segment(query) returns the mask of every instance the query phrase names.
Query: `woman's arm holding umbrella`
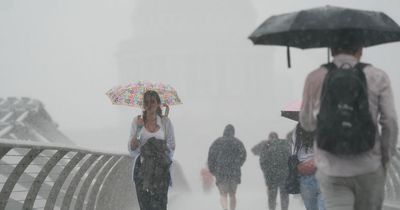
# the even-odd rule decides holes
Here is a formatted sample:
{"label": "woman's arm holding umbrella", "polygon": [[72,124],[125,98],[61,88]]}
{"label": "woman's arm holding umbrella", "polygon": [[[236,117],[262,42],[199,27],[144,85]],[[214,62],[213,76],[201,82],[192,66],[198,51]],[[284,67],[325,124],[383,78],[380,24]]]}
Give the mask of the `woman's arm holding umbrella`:
{"label": "woman's arm holding umbrella", "polygon": [[139,153],[139,149],[140,143],[138,137],[142,127],[143,127],[144,123],[142,118],[139,116],[134,118],[131,125],[131,129],[130,136],[128,144],[128,151],[130,152],[131,156],[135,156]]}
{"label": "woman's arm holding umbrella", "polygon": [[167,104],[164,104],[165,108],[164,116],[167,117],[168,117],[170,108],[169,107]]}

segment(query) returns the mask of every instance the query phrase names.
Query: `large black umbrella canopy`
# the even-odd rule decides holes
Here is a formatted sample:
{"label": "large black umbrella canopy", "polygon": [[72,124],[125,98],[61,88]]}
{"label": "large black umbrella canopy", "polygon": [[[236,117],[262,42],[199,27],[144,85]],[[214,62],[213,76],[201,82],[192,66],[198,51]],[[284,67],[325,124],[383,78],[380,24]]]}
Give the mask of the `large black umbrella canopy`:
{"label": "large black umbrella canopy", "polygon": [[349,46],[366,47],[396,41],[400,41],[400,28],[398,24],[383,12],[369,11],[330,6],[326,6],[290,13],[272,16],[259,26],[249,37],[254,44],[269,45],[278,45],[294,47],[304,49],[308,48],[329,47],[345,47]]}

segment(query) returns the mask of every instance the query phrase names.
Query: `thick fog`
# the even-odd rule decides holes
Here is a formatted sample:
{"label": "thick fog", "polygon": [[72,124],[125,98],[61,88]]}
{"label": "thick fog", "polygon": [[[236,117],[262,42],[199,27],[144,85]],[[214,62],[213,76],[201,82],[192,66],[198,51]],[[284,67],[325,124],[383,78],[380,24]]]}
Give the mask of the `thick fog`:
{"label": "thick fog", "polygon": [[[0,97],[31,97],[41,101],[51,116],[59,125],[59,129],[78,145],[95,149],[122,152],[127,152],[127,144],[131,119],[142,112],[136,108],[112,105],[104,93],[115,85],[142,80],[163,82],[174,86],[184,104],[171,107],[170,117],[174,125],[177,145],[175,159],[181,164],[193,190],[200,191],[200,169],[205,165],[209,144],[221,135],[226,124],[230,123],[235,126],[236,136],[243,141],[248,152],[248,158],[243,168],[243,183],[238,189],[247,195],[245,203],[238,200],[238,205],[244,209],[243,203],[250,204],[252,199],[257,199],[257,206],[266,205],[265,189],[257,159],[250,151],[251,147],[266,137],[270,131],[277,131],[281,138],[294,127],[295,122],[280,116],[280,111],[286,104],[301,99],[303,84],[306,74],[327,61],[327,49],[300,50],[291,48],[292,68],[288,69],[286,59],[286,47],[253,46],[247,38],[254,29],[271,15],[319,6],[330,5],[383,11],[400,24],[400,0],[365,1],[349,0],[305,0],[301,1],[243,0],[112,0],[0,0]],[[362,60],[385,70],[390,76],[395,95],[397,111],[400,110],[400,62],[397,55],[400,50],[400,42],[365,48]],[[213,192],[211,202],[218,202],[215,188]],[[259,194],[251,194],[253,190]]]}

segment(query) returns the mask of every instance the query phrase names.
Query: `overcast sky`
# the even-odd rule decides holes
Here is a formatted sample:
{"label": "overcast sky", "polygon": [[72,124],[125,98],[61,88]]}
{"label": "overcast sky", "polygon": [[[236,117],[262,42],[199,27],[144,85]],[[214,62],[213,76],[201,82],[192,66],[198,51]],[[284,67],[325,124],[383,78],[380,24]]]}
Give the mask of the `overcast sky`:
{"label": "overcast sky", "polygon": [[[128,0],[7,0],[1,0],[0,5],[0,97],[17,96],[25,96],[35,98],[43,102],[47,110],[63,131],[77,143],[83,145],[89,145],[97,141],[98,134],[92,130],[101,129],[111,130],[103,136],[120,135],[112,141],[100,141],[101,148],[108,144],[113,149],[124,149],[127,134],[129,127],[128,122],[131,116],[126,117],[121,122],[120,112],[136,115],[140,111],[125,107],[113,107],[103,93],[120,82],[116,54],[122,41],[132,38],[134,28],[132,19],[136,1]],[[326,52],[322,50],[292,50],[292,69],[287,70],[285,48],[268,47],[273,53],[273,69],[276,78],[290,78],[288,85],[270,86],[271,91],[279,89],[285,93],[275,98],[277,105],[282,106],[287,101],[300,98],[303,80],[307,72],[326,61]],[[327,5],[344,6],[363,9],[384,11],[396,21],[400,23],[400,0],[384,0],[380,1],[370,0],[361,2],[354,0],[314,0],[292,1],[252,0],[256,19],[254,25],[258,25],[270,15],[293,11],[306,8]],[[388,71],[396,90],[399,86],[399,74],[400,62],[396,55],[400,48],[399,43],[373,47],[364,51],[364,60]],[[222,133],[223,125],[228,122],[215,119],[213,110],[204,110],[200,107],[185,107],[185,101],[190,102],[192,96],[185,93],[182,97],[184,104],[171,111],[171,119],[175,117],[176,125],[182,125],[184,117],[192,110],[196,110],[201,114],[207,115],[218,127],[212,131],[214,136]],[[253,135],[255,141],[264,137],[272,129],[276,130],[283,136],[293,123],[282,119],[276,126],[266,125],[271,127],[256,133],[250,129],[238,133],[243,137]],[[272,112],[279,113],[279,110],[270,110],[266,106],[264,110],[245,110],[250,113],[261,112]],[[236,113],[226,113],[227,118],[232,117],[233,121],[241,124],[240,119],[233,119]],[[176,127],[177,133],[181,130],[189,128]],[[93,135],[83,134],[83,130],[89,131]],[[397,101],[400,94],[395,91]],[[179,83],[176,87],[184,87]],[[143,11],[151,14],[152,11]],[[243,40],[249,41],[243,36]],[[253,119],[241,119],[244,121]]]}

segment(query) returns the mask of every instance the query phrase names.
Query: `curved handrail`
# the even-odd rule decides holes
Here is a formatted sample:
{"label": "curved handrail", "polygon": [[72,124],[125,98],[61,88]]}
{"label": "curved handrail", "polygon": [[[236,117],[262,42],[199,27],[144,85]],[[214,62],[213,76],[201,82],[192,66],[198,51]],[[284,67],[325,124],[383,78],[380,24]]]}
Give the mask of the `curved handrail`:
{"label": "curved handrail", "polygon": [[46,143],[33,141],[25,140],[24,141],[18,140],[14,140],[4,139],[0,138],[0,147],[6,147],[25,148],[29,149],[33,148],[37,149],[56,150],[65,150],[73,152],[79,152],[95,154],[102,155],[125,156],[129,156],[129,154],[127,153],[118,153],[109,151],[101,150],[93,150],[77,146],[73,146],[69,145],[54,143]]}
{"label": "curved handrail", "polygon": [[115,198],[109,188],[122,180],[119,178],[124,177],[130,183],[129,170],[132,170],[132,160],[127,153],[119,153],[87,149],[81,147],[59,144],[16,140],[0,139],[0,172],[3,176],[0,180],[0,209],[52,209],[56,207],[60,209],[66,208],[83,209],[87,204],[89,208],[96,207],[101,198],[108,197],[114,199],[113,203],[123,203],[128,204],[130,208],[135,208],[136,204],[132,197],[135,193],[131,184],[124,183],[118,185],[120,191],[125,193]]}

